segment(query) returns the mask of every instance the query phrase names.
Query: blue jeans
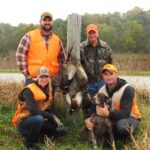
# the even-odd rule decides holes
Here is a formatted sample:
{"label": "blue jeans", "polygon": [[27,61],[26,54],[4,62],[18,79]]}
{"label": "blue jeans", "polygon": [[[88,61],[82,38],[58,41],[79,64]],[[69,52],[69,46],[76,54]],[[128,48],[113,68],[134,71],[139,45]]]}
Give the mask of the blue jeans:
{"label": "blue jeans", "polygon": [[100,80],[99,82],[95,83],[88,84],[88,88],[87,89],[88,93],[92,96],[94,96],[105,83],[104,80]]}
{"label": "blue jeans", "polygon": [[119,120],[116,124],[115,127],[114,134],[117,134],[114,136],[119,136],[117,137],[122,138],[130,136],[129,132],[131,129],[132,127],[133,131],[134,131],[137,126],[138,126],[139,122],[140,121],[132,117],[130,117],[128,118]]}
{"label": "blue jeans", "polygon": [[22,136],[25,140],[25,141],[28,145],[32,145],[32,144],[37,142],[38,138],[39,138],[41,129],[44,123],[44,118],[40,115],[34,115],[36,116],[32,116],[27,119],[21,124],[18,127],[18,129]]}
{"label": "blue jeans", "polygon": [[63,136],[67,134],[67,128],[65,127],[58,131],[57,128],[57,124],[53,121],[52,120],[44,121],[44,120],[43,116],[39,115],[33,115],[35,116],[31,116],[27,119],[21,124],[18,127],[18,129],[20,133],[24,139],[24,141],[27,147],[34,144],[35,143],[37,143],[39,139],[44,137],[44,135],[47,135],[49,137],[54,137],[52,136],[56,137]]}

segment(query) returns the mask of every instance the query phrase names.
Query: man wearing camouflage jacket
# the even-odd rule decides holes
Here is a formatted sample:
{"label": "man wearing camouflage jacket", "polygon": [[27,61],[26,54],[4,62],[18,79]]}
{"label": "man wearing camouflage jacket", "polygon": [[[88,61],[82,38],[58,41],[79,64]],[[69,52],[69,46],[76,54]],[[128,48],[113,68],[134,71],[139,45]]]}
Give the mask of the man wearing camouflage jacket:
{"label": "man wearing camouflage jacket", "polygon": [[87,90],[90,95],[93,96],[98,92],[99,88],[103,85],[104,85],[104,81],[102,80],[101,73],[101,69],[104,65],[109,63],[110,65],[112,62],[112,54],[111,49],[107,43],[99,39],[99,32],[97,26],[94,24],[89,24],[86,28],[87,40],[81,43],[81,47],[80,51],[81,55],[81,63],[86,72],[86,73],[88,77],[88,85]]}

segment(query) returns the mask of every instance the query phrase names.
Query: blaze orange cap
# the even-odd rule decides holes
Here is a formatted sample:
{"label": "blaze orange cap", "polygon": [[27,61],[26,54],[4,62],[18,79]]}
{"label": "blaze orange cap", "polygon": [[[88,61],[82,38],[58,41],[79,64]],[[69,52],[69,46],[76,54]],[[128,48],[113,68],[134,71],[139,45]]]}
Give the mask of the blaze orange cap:
{"label": "blaze orange cap", "polygon": [[87,25],[86,29],[86,33],[90,33],[88,32],[92,31],[98,32],[98,29],[96,25],[94,24],[90,24],[88,25]]}
{"label": "blaze orange cap", "polygon": [[102,68],[102,72],[103,74],[106,70],[110,71],[115,72],[117,73],[118,71],[117,67],[111,64],[107,64],[103,66],[105,67]]}

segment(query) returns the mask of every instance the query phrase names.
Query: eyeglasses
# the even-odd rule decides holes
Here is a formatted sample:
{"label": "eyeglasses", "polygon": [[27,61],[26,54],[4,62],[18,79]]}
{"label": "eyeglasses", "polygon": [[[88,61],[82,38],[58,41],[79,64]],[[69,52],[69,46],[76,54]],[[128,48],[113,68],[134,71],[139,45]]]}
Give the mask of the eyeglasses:
{"label": "eyeglasses", "polygon": [[43,75],[39,76],[39,78],[48,78],[50,77],[46,75]]}

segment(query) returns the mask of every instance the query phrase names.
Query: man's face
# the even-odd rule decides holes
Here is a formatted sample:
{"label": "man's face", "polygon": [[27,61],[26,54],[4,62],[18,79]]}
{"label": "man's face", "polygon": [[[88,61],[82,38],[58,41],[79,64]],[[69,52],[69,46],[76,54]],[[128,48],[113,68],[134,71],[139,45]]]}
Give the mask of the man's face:
{"label": "man's face", "polygon": [[53,26],[53,23],[50,17],[46,17],[42,20],[40,20],[40,24],[42,29],[46,32],[52,31],[51,30]]}
{"label": "man's face", "polygon": [[107,85],[113,86],[114,85],[117,83],[118,73],[113,71],[106,70],[102,75],[103,77],[103,79]]}
{"label": "man's face", "polygon": [[89,43],[93,43],[93,42],[97,41],[98,35],[98,33],[92,30],[88,32],[87,35],[87,36]]}

